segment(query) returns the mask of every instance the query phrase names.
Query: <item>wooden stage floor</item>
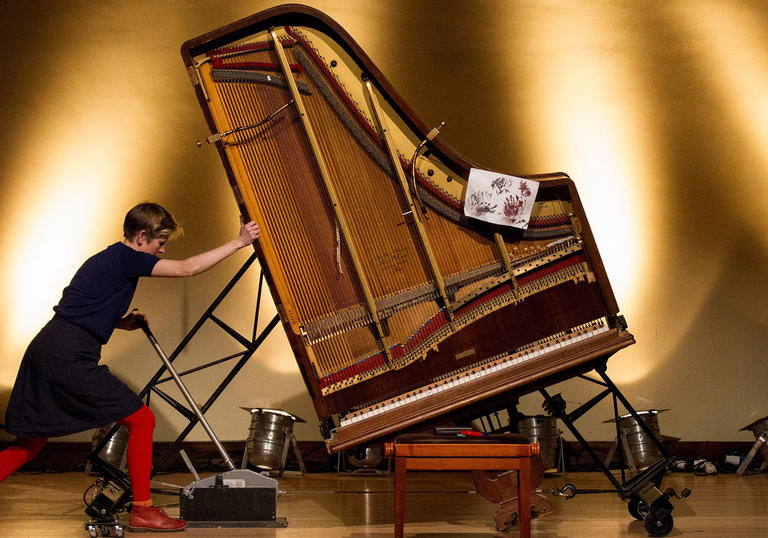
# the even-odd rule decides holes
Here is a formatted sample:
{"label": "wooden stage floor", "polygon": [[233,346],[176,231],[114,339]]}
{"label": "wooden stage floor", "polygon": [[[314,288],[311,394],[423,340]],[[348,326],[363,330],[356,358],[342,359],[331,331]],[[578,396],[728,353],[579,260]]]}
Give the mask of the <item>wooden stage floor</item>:
{"label": "wooden stage floor", "polygon": [[[279,481],[283,493],[278,502],[278,516],[287,518],[289,527],[276,529],[215,529],[191,528],[172,536],[201,537],[213,536],[302,537],[309,538],[338,537],[390,537],[393,532],[392,475],[376,476],[286,473]],[[735,474],[699,477],[691,474],[671,474],[664,478],[662,487],[690,488],[694,491],[688,499],[673,501],[675,527],[669,536],[768,536],[768,474],[739,477]],[[82,494],[94,479],[82,473],[16,474],[0,486],[0,538],[35,537],[85,537]],[[516,527],[505,533],[496,533],[493,521],[495,506],[472,492],[472,476],[467,473],[414,473],[409,473],[406,518],[406,536],[425,538],[518,536]],[[646,536],[643,525],[629,516],[626,506],[615,494],[584,494],[568,500],[551,497],[553,512],[532,522],[533,535],[543,537],[591,537]],[[545,478],[542,487],[550,489],[571,482],[578,488],[608,488],[610,483],[600,473],[571,473]],[[177,497],[157,495],[153,497],[157,505],[166,505],[169,513],[178,515]],[[183,485],[192,480],[185,473],[157,477],[166,482]],[[126,533],[127,536],[159,536],[155,533]]]}

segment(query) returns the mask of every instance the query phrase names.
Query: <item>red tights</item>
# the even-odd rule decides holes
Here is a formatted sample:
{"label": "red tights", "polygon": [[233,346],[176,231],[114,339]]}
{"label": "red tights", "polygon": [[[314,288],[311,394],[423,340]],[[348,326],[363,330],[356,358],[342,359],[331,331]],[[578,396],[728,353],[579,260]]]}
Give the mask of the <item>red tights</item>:
{"label": "red tights", "polygon": [[47,441],[46,437],[18,437],[12,445],[0,453],[0,482],[3,481],[20,467],[37,456],[40,452]]}
{"label": "red tights", "polygon": [[152,464],[153,432],[155,425],[155,414],[144,404],[138,411],[118,421],[121,425],[125,425],[129,431],[129,437],[127,445],[127,465],[133,493],[133,502],[138,503],[145,503],[150,501],[150,477]]}
{"label": "red tights", "polygon": [[[144,404],[138,411],[118,421],[129,429],[129,438],[127,446],[127,459],[128,471],[132,486],[134,502],[143,503],[150,501],[150,477],[152,461],[152,437],[155,424],[155,418],[153,412]],[[0,483],[20,467],[37,456],[47,441],[46,437],[18,437],[12,445],[0,453]]]}

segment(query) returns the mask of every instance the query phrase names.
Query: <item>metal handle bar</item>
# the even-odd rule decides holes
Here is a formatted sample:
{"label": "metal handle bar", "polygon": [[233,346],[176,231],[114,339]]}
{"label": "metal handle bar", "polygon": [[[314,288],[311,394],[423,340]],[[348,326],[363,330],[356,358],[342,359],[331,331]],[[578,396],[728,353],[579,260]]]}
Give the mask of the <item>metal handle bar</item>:
{"label": "metal handle bar", "polygon": [[140,322],[140,326],[146,335],[168,371],[184,396],[199,421],[223,458],[229,470],[234,470],[236,467],[210,426],[176,371],[155,337],[145,322]]}

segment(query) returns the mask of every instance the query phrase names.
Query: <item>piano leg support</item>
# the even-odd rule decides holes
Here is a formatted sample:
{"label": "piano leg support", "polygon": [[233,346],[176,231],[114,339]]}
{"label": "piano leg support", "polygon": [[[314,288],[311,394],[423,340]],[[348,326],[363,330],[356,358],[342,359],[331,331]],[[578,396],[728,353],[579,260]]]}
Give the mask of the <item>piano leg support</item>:
{"label": "piano leg support", "polygon": [[[517,522],[519,509],[518,500],[518,477],[516,472],[507,471],[503,472],[492,472],[473,470],[473,479],[476,492],[485,499],[499,506],[495,515],[496,530],[502,532],[507,530]],[[544,473],[541,458],[531,458],[531,517],[535,518],[551,512],[551,503],[545,496],[533,493],[541,484]]]}
{"label": "piano leg support", "polygon": [[[605,363],[601,363],[595,370],[603,381],[584,376],[578,377],[604,387],[603,392],[591,400],[570,413],[566,411],[565,401],[560,394],[551,395],[544,389],[539,390],[544,398],[543,408],[551,415],[561,420],[615,488],[620,498],[629,504],[629,511],[634,517],[643,519],[646,529],[651,536],[665,536],[673,529],[672,511],[673,507],[669,499],[670,495],[678,496],[673,490],[661,491],[661,482],[664,475],[671,467],[672,459],[662,443],[645,423],[616,386],[607,376]],[[608,462],[603,462],[575,426],[575,421],[609,394],[613,397],[615,420],[618,428],[618,400],[637,422],[662,455],[661,459],[626,481],[624,467],[622,464],[620,482],[609,469]],[[620,444],[618,447],[622,462],[626,462],[628,457]],[[685,489],[679,497],[686,497],[691,492]]]}

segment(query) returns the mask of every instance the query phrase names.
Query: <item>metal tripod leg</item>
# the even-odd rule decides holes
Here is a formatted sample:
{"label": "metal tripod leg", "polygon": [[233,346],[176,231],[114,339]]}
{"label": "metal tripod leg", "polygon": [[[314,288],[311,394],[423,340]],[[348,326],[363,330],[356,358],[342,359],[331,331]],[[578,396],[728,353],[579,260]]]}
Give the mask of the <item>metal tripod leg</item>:
{"label": "metal tripod leg", "polygon": [[[768,440],[768,432],[758,437],[758,438],[748,453],[745,459],[741,463],[736,471],[739,476],[743,475],[759,450]],[[768,460],[761,465],[760,471],[764,470],[768,464]]]}
{"label": "metal tripod leg", "polygon": [[294,433],[292,431],[290,437],[290,442],[292,447],[299,466],[300,470],[303,475],[307,473],[304,461],[298,446],[298,443]]}
{"label": "metal tripod leg", "polygon": [[620,442],[623,449],[623,455],[625,456],[627,464],[633,473],[637,473],[637,468],[628,443],[626,432],[627,431],[621,430],[618,437],[614,441],[604,461],[604,465],[609,468]]}

